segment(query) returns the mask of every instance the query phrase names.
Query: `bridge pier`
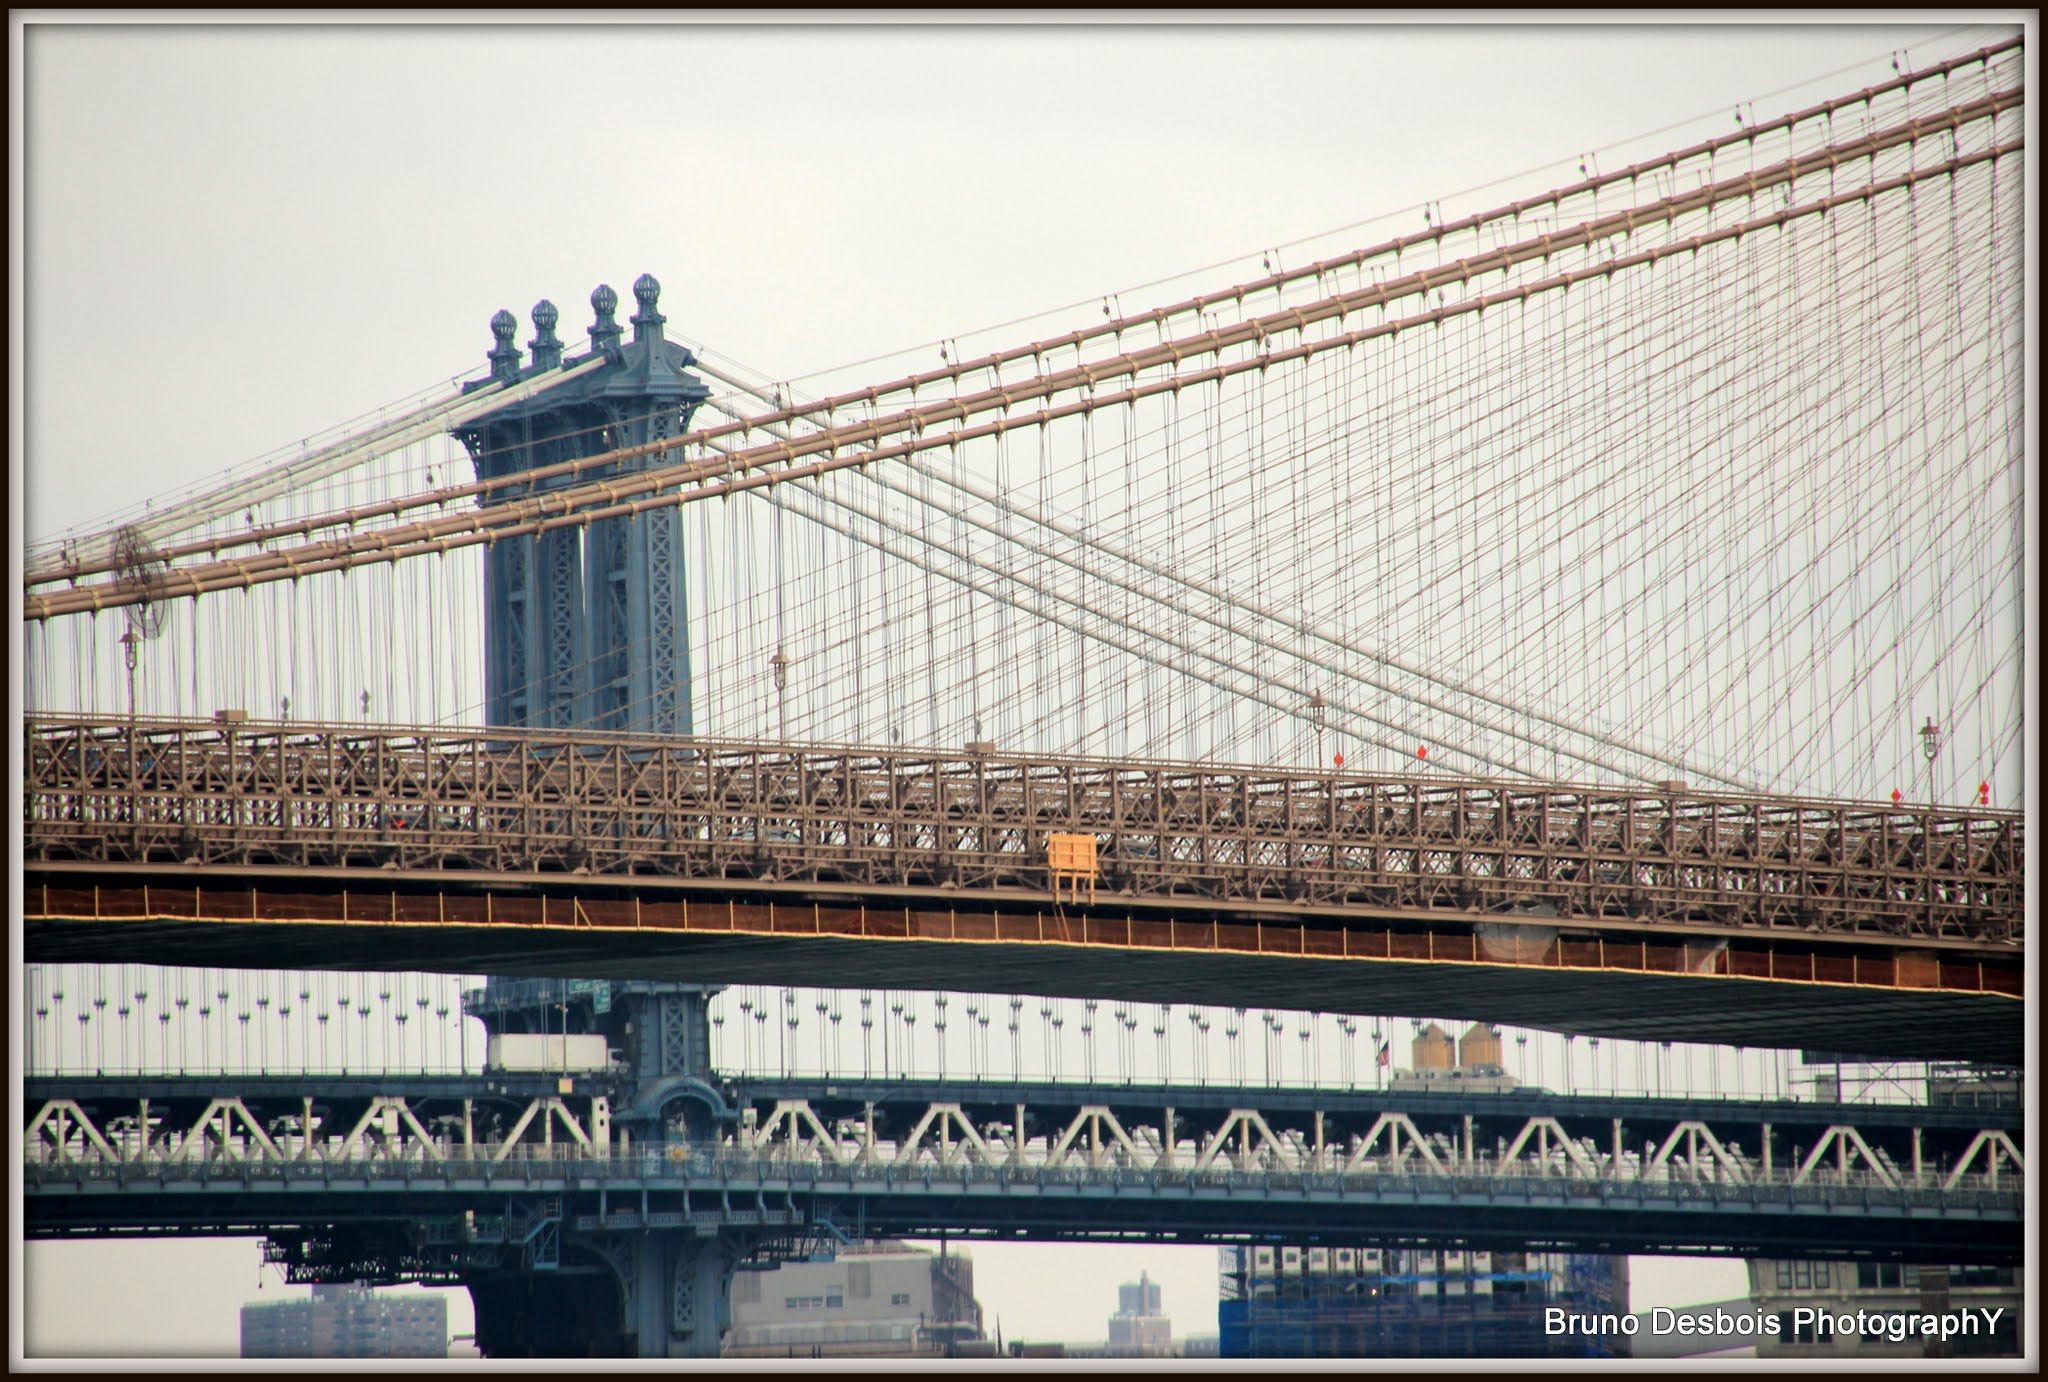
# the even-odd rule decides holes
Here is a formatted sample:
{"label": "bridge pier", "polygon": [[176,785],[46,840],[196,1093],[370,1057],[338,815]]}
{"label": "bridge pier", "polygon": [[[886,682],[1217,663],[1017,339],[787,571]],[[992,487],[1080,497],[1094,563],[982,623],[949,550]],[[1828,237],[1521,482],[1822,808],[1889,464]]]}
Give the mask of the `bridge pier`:
{"label": "bridge pier", "polygon": [[728,1295],[733,1274],[743,1253],[727,1237],[682,1230],[648,1232],[639,1236],[632,1258],[634,1319],[628,1322],[633,1335],[631,1355],[645,1358],[717,1358],[729,1323]]}
{"label": "bridge pier", "polygon": [[733,1274],[752,1246],[734,1235],[686,1229],[659,1229],[570,1241],[572,1246],[586,1248],[605,1265],[565,1265],[557,1271],[503,1270],[465,1277],[475,1310],[477,1345],[487,1358],[718,1358],[731,1319],[728,1300]]}
{"label": "bridge pier", "polygon": [[519,1272],[467,1278],[475,1313],[477,1347],[488,1358],[628,1357],[618,1286],[610,1273],[535,1273]]}

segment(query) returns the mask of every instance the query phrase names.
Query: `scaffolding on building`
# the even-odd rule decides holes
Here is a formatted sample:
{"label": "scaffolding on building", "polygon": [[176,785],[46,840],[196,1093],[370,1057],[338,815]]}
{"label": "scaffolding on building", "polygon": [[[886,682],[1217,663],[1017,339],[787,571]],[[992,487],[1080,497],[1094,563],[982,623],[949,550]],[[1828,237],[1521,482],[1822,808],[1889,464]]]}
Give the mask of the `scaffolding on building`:
{"label": "scaffolding on building", "polygon": [[[1621,1320],[1628,1313],[1626,1271],[1622,1259],[1584,1255],[1443,1253],[1409,1250],[1347,1253],[1340,1264],[1334,1249],[1226,1249],[1222,1300],[1219,1306],[1220,1355],[1229,1358],[1393,1357],[1602,1358],[1627,1355]],[[1560,1306],[1588,1328],[1558,1335],[1545,1333],[1545,1310]]]}

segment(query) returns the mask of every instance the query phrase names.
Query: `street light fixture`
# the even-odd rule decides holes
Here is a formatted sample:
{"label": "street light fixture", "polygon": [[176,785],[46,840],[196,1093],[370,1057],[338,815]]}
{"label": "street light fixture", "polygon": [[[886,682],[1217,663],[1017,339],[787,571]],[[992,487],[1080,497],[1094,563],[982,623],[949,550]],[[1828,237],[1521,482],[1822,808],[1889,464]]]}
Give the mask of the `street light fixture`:
{"label": "street light fixture", "polygon": [[1317,739],[1317,762],[1319,768],[1323,760],[1324,732],[1326,727],[1328,704],[1319,688],[1313,691],[1308,707],[1312,721],[1315,727]]}
{"label": "street light fixture", "polygon": [[136,718],[135,676],[138,663],[138,645],[140,640],[132,625],[118,639],[123,651],[123,658],[127,675],[128,707],[131,732]]}
{"label": "street light fixture", "polygon": [[785,693],[789,660],[779,645],[769,660],[773,686],[776,694],[778,722],[778,738],[787,739]]}
{"label": "street light fixture", "polygon": [[1936,800],[1935,775],[1934,764],[1942,746],[1942,732],[1930,716],[1919,732],[1923,741],[1923,751],[1929,765],[1929,799],[1930,811],[1934,808]]}

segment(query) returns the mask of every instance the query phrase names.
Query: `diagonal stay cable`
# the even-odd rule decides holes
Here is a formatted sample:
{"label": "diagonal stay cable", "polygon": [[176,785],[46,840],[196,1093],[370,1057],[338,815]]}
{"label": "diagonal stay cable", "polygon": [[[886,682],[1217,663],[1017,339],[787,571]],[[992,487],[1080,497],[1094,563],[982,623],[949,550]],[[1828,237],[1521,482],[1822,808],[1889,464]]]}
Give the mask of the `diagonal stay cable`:
{"label": "diagonal stay cable", "polygon": [[[33,620],[254,584],[524,535],[755,488],[1027,427],[1312,356],[1614,273],[1882,194],[2016,152],[2024,142],[2015,140],[1768,215],[1367,328],[1273,350],[1270,336],[1305,333],[1308,326],[1491,271],[1541,257],[1639,229],[1646,218],[1667,219],[1710,205],[1716,197],[1745,196],[1791,181],[1793,163],[1809,171],[1900,144],[2018,104],[2018,93],[2002,93],[1934,120],[1918,121],[1855,142],[1851,153],[1835,148],[1557,235],[1549,233],[1499,252],[1276,314],[936,405],[739,453],[718,462],[683,463],[565,489],[480,510],[251,558],[173,570],[147,591],[131,583],[103,582],[25,599],[24,619]],[[1098,384],[1252,344],[1262,350],[1242,359],[1011,417],[1014,405]],[[1000,408],[1004,417],[927,436],[925,429]],[[607,460],[637,459],[681,444],[668,440],[607,454]],[[841,456],[841,446],[875,443],[907,431],[912,439]],[[797,466],[797,460],[823,452],[827,459]]]}

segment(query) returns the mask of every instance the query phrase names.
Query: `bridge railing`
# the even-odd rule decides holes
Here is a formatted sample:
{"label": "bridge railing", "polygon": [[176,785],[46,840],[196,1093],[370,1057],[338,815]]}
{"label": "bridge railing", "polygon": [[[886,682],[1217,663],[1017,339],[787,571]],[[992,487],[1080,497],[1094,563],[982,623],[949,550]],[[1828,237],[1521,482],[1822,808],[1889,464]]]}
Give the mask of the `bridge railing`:
{"label": "bridge railing", "polygon": [[1950,1185],[1897,1186],[1870,1172],[1798,1182],[1787,1173],[1750,1181],[1536,1176],[1475,1168],[1438,1172],[1416,1168],[1348,1172],[1247,1169],[1173,1170],[1115,1166],[836,1166],[730,1153],[681,1158],[649,1153],[598,1159],[520,1156],[506,1159],[358,1160],[304,1164],[262,1160],[136,1164],[100,1159],[29,1159],[24,1165],[24,1188],[29,1197],[90,1187],[144,1194],[263,1184],[305,1192],[360,1183],[423,1192],[474,1187],[518,1192],[569,1189],[725,1189],[807,1194],[1003,1193],[1016,1188],[1062,1187],[1258,1196],[1285,1191],[1317,1196],[1409,1200],[1433,1197],[1501,1197],[1601,1209],[1622,1203],[1711,1204],[1724,1208],[1804,1207],[1848,1215],[1874,1209],[1972,1214],[2017,1222],[2026,1201],[2023,1176],[1967,1176]]}
{"label": "bridge railing", "polygon": [[179,862],[228,869],[363,867],[494,873],[658,874],[681,878],[1049,892],[1048,847],[1055,834],[1094,836],[1101,881],[1119,900],[1273,902],[1310,911],[1361,908],[1490,915],[1540,932],[1546,920],[1580,917],[2015,945],[2022,939],[2023,837],[2018,813],[1431,777],[1377,778],[1253,767],[561,734],[501,729],[421,729],[40,717],[25,722],[25,858],[31,862]]}

